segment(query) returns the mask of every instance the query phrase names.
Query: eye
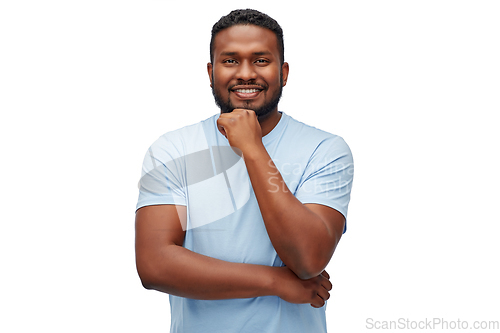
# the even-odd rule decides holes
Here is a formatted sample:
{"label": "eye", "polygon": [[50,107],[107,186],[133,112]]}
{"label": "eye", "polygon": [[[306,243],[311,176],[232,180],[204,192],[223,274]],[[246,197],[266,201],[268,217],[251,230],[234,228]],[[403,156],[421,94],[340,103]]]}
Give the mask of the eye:
{"label": "eye", "polygon": [[255,63],[260,64],[265,64],[269,63],[269,61],[265,59],[257,59],[255,62]]}
{"label": "eye", "polygon": [[236,60],[232,59],[227,59],[222,62],[225,64],[236,64]]}

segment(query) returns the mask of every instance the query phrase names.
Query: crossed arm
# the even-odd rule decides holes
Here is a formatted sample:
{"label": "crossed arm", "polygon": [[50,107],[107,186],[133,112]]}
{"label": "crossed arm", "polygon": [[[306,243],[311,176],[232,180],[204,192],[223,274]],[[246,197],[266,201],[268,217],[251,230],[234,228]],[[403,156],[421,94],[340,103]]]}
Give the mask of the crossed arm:
{"label": "crossed arm", "polygon": [[[185,234],[181,226],[186,224],[186,208],[182,206],[164,205],[141,207],[136,214],[136,259],[138,272],[144,287],[183,297],[198,299],[214,299],[247,298],[274,295],[292,303],[309,303],[315,307],[321,307],[328,298],[332,286],[325,269],[341,236],[344,226],[344,217],[334,209],[325,206],[313,204],[303,204],[290,193],[262,143],[260,127],[254,113],[243,110],[236,110],[229,114],[223,114],[219,119],[219,129],[228,139],[231,145],[242,151],[251,182],[270,238],[273,245],[286,267],[278,267],[228,262],[201,255],[182,247]],[[275,176],[281,184],[279,192],[268,179]]]}
{"label": "crossed arm", "polygon": [[144,287],[183,297],[208,300],[238,298],[249,298],[261,296],[274,295],[292,303],[309,303],[315,307],[321,307],[329,296],[328,292],[332,287],[326,272],[312,279],[300,280],[288,267],[274,267],[259,265],[227,262],[199,254],[182,247],[185,233],[181,226],[186,215],[186,206],[162,205],[141,207],[136,214],[136,261],[138,272]]}

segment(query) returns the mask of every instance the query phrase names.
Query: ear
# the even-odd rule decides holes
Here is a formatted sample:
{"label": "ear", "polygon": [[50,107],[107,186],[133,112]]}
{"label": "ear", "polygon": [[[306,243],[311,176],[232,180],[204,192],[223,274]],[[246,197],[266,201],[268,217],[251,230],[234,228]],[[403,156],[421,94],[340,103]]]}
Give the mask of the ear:
{"label": "ear", "polygon": [[289,64],[286,62],[284,62],[282,66],[282,72],[283,82],[283,86],[285,86],[287,82],[289,71]]}
{"label": "ear", "polygon": [[213,67],[211,63],[207,63],[207,69],[209,77],[210,83],[210,87],[212,87],[212,75]]}

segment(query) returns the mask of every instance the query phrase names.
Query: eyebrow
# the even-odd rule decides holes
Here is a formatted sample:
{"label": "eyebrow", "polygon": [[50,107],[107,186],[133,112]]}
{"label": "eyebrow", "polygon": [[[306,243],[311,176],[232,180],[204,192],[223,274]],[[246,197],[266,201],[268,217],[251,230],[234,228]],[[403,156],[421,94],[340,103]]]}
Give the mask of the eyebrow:
{"label": "eyebrow", "polygon": [[[272,53],[268,51],[261,51],[259,52],[253,52],[252,55],[260,56],[265,55],[269,55]],[[219,55],[224,56],[234,56],[238,54],[238,52],[223,52]]]}
{"label": "eyebrow", "polygon": [[253,55],[259,55],[257,56],[265,55],[269,55],[272,53],[268,51],[263,51],[261,52],[254,52]]}

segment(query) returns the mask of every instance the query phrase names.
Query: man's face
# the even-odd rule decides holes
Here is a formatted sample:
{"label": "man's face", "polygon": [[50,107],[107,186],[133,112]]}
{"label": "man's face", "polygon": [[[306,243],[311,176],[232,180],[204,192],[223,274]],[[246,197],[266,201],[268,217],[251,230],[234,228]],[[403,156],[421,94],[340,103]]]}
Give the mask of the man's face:
{"label": "man's face", "polygon": [[208,71],[214,98],[222,113],[232,112],[236,108],[254,110],[260,119],[263,119],[272,112],[277,112],[278,102],[281,96],[282,88],[286,83],[288,72],[288,63],[280,64],[280,55],[275,34],[270,30],[253,25],[236,25],[218,32],[214,40],[213,63],[208,63]]}

